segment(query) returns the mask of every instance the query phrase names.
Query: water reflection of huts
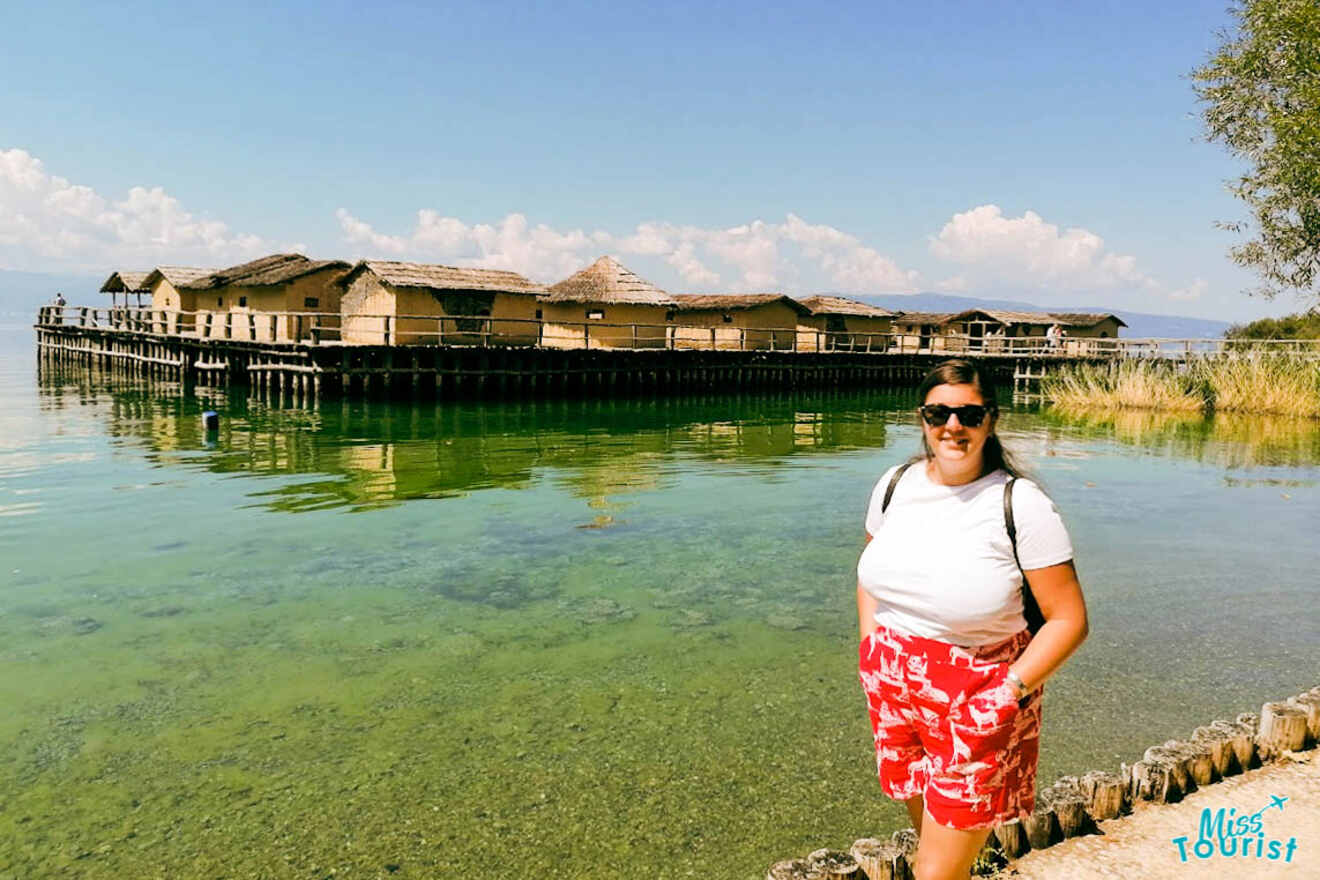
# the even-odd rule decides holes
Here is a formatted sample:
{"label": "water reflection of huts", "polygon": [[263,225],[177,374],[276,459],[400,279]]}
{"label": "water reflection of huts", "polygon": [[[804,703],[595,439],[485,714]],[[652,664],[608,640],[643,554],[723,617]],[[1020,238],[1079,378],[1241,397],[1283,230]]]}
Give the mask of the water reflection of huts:
{"label": "water reflection of huts", "polygon": [[[525,488],[546,479],[598,508],[612,504],[615,498],[661,485],[676,458],[774,466],[796,455],[885,446],[889,415],[860,406],[841,413],[803,406],[802,402],[756,398],[713,402],[616,400],[509,406],[369,404],[308,410],[253,407],[246,416],[223,419],[217,447],[200,456],[208,441],[193,406],[184,397],[123,392],[106,395],[111,429],[118,437],[140,437],[156,464],[255,475],[307,475],[306,479],[258,487],[253,494],[274,509],[305,510],[341,506],[364,508],[423,498],[442,498],[488,488]],[[59,385],[47,388],[48,399],[72,403]]]}

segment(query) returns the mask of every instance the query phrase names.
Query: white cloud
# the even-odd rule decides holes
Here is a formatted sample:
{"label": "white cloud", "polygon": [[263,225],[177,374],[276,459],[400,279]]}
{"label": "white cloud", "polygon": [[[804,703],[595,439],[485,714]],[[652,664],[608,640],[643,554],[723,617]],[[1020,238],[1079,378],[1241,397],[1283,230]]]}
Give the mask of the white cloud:
{"label": "white cloud", "polygon": [[1190,285],[1170,291],[1168,295],[1170,299],[1186,301],[1195,300],[1200,298],[1209,290],[1209,285],[1207,281],[1197,278]]}
{"label": "white cloud", "polygon": [[997,205],[983,205],[955,215],[929,243],[933,256],[961,265],[963,281],[972,285],[1005,283],[1070,290],[1090,290],[1099,288],[1128,287],[1157,288],[1159,283],[1137,268],[1135,258],[1106,250],[1104,241],[1099,235],[1082,228],[1061,229],[1030,210],[1018,218],[1005,217]]}
{"label": "white cloud", "polygon": [[782,224],[756,220],[734,227],[712,228],[646,221],[622,236],[607,231],[557,230],[545,225],[531,226],[522,214],[510,214],[495,226],[471,225],[427,209],[418,212],[414,231],[404,236],[385,235],[341,207],[337,214],[346,241],[389,254],[405,253],[420,259],[512,269],[540,281],[560,280],[606,251],[625,257],[660,258],[690,290],[774,291],[792,288],[831,289],[861,293],[916,290],[920,278],[915,271],[905,270],[854,236],[826,225],[813,225],[790,213]]}
{"label": "white cloud", "polygon": [[954,293],[959,293],[967,291],[969,287],[966,277],[962,275],[955,275],[940,281],[935,284],[935,289],[939,291]]}
{"label": "white cloud", "polygon": [[346,243],[368,247],[363,256],[390,255],[445,261],[458,265],[514,270],[533,278],[558,280],[583,267],[596,244],[594,238],[579,230],[560,232],[543,224],[531,226],[523,214],[511,213],[496,225],[480,224],[471,225],[428,209],[418,210],[416,226],[406,237],[383,234],[342,207],[336,213]]}
{"label": "white cloud", "polygon": [[700,288],[709,288],[717,286],[721,280],[719,274],[710,270],[699,260],[694,256],[695,246],[690,242],[684,242],[666,258],[666,262],[677,270],[684,281],[693,286]]}
{"label": "white cloud", "polygon": [[0,152],[0,265],[34,271],[119,268],[148,268],[162,262],[226,265],[249,259],[273,248],[256,235],[233,233],[224,222],[195,216],[183,208],[179,201],[160,188],[132,187],[123,200],[114,201],[91,189],[47,172],[41,160],[18,148]]}

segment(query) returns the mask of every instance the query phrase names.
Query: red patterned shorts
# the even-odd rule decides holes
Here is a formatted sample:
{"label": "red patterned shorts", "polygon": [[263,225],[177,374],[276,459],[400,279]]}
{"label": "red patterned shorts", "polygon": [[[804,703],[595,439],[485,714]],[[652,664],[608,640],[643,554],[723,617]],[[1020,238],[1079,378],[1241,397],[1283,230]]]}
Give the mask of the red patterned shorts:
{"label": "red patterned shorts", "polygon": [[859,673],[874,733],[879,780],[884,794],[899,801],[923,795],[926,810],[939,825],[964,830],[987,828],[1029,815],[1033,809],[1041,716],[1041,687],[1019,702],[1014,688],[1004,680],[1011,662],[1021,654],[1031,638],[1027,629],[997,644],[967,648],[878,627],[859,647]]}

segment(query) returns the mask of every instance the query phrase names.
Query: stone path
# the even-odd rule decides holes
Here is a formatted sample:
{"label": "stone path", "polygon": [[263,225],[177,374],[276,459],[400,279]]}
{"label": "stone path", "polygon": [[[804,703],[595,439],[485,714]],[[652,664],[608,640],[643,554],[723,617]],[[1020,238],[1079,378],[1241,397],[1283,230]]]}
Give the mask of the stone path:
{"label": "stone path", "polygon": [[[1041,851],[1028,853],[998,875],[1005,880],[1086,880],[1113,878],[1152,880],[1256,880],[1260,878],[1320,878],[1320,749],[1286,755],[1284,760],[1203,788],[1174,805],[1139,804],[1132,815],[1100,823],[1102,834],[1075,838]],[[1256,858],[1256,844],[1252,842],[1249,857],[1216,855],[1199,860],[1190,849],[1197,840],[1202,809],[1236,809],[1236,814],[1253,813],[1270,803],[1272,795],[1288,798],[1282,810],[1273,807],[1261,814],[1267,857]],[[1279,840],[1281,851],[1294,836],[1297,842],[1290,862],[1269,860],[1269,840]],[[1183,863],[1172,839],[1187,835],[1188,859]]]}

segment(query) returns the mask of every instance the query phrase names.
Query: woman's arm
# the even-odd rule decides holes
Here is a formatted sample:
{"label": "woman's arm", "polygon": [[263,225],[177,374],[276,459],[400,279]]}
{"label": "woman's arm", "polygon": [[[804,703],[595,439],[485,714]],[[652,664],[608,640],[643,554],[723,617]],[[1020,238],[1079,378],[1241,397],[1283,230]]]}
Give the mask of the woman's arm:
{"label": "woman's arm", "polygon": [[[878,603],[876,599],[863,588],[859,579],[857,587],[857,600],[859,627],[859,641],[866,638],[877,626],[874,616]],[[872,540],[872,536],[867,532],[866,539],[867,545]]]}
{"label": "woman's arm", "polygon": [[878,604],[877,600],[866,591],[859,582],[857,589],[857,597],[859,628],[859,641],[867,637],[877,626],[874,615]]}
{"label": "woman's arm", "polygon": [[1087,637],[1089,630],[1086,606],[1073,562],[1069,562],[1023,572],[1045,619],[1045,623],[1022,654],[1010,667],[1030,690],[1034,690],[1044,683],[1066,660]]}

